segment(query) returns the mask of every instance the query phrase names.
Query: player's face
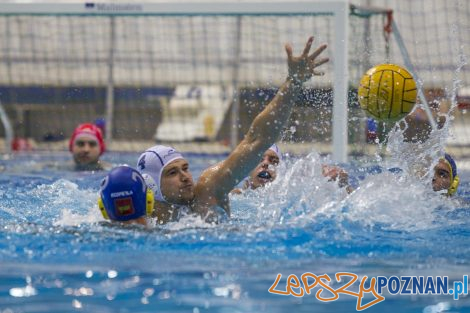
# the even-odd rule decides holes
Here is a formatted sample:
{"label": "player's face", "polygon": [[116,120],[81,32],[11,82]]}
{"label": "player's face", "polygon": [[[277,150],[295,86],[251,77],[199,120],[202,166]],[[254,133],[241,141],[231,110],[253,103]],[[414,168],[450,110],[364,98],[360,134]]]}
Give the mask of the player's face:
{"label": "player's face", "polygon": [[262,160],[252,172],[251,171],[250,177],[250,181],[251,187],[255,189],[275,180],[276,176],[276,171],[275,167],[279,164],[279,158],[275,152],[269,149],[264,153]]}
{"label": "player's face", "polygon": [[161,192],[166,201],[170,203],[183,205],[188,204],[194,199],[194,187],[192,175],[189,169],[189,165],[187,161],[183,159],[177,159],[168,164],[163,170],[161,178]]}
{"label": "player's face", "polygon": [[99,144],[95,138],[90,136],[80,136],[74,143],[72,148],[72,152],[75,163],[79,165],[87,165],[96,164],[99,160],[100,152],[100,148]]}
{"label": "player's face", "polygon": [[434,167],[434,175],[432,181],[432,186],[434,191],[448,190],[451,185],[451,171],[448,165],[444,160],[440,160],[438,164]]}

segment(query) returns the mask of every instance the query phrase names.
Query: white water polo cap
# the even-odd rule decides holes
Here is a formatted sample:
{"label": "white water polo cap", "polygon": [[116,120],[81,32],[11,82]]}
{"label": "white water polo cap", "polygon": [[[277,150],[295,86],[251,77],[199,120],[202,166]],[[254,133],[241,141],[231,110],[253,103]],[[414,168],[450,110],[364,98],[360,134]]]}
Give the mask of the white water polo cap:
{"label": "white water polo cap", "polygon": [[279,148],[276,144],[273,144],[272,146],[267,149],[273,151],[278,157],[280,161],[282,159],[282,155],[281,152]]}
{"label": "white water polo cap", "polygon": [[137,168],[142,175],[146,182],[148,187],[153,190],[156,200],[166,202],[161,191],[161,178],[164,168],[170,163],[175,160],[185,158],[178,151],[171,147],[161,145],[157,145],[150,148],[140,155],[137,164]]}

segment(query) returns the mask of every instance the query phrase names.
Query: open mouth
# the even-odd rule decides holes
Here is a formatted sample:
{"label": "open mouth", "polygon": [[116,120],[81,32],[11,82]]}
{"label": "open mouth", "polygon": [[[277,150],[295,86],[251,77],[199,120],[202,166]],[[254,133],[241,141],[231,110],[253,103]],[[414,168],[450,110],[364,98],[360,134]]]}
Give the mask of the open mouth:
{"label": "open mouth", "polygon": [[268,180],[272,178],[271,174],[267,171],[261,171],[257,176],[257,177],[265,179],[269,179]]}

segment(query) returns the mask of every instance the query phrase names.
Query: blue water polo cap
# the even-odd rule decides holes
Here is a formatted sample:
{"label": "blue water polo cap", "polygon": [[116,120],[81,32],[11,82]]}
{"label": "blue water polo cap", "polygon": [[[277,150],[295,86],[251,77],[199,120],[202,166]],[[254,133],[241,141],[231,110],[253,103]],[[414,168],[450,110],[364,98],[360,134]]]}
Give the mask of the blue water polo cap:
{"label": "blue water polo cap", "polygon": [[111,220],[120,221],[127,221],[147,215],[147,187],[143,178],[137,170],[127,166],[120,166],[111,170],[107,176],[103,180],[101,184],[100,193],[101,201],[108,218]]}
{"label": "blue water polo cap", "polygon": [[456,164],[454,160],[449,154],[445,153],[445,155],[444,156],[446,161],[447,161],[451,168],[451,176],[452,180],[455,176],[459,175],[457,173],[457,168]]}

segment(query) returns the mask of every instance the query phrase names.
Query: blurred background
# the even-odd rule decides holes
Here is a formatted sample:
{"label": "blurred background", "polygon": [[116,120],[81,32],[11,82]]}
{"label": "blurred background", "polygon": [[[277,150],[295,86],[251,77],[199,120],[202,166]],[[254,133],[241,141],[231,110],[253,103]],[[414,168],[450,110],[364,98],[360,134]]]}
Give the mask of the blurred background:
{"label": "blurred background", "polygon": [[[270,100],[287,75],[284,42],[291,42],[296,52],[300,51],[309,35],[315,35],[315,44],[329,43],[328,55],[332,60],[322,68],[326,76],[316,77],[307,84],[298,100],[282,138],[284,151],[303,153],[313,148],[322,153],[331,153],[332,131],[333,86],[335,79],[345,79],[333,76],[335,24],[330,14],[262,15],[192,15],[190,6],[187,14],[169,15],[147,14],[118,14],[125,2],[102,2],[100,9],[93,3],[81,4],[92,13],[59,13],[49,4],[50,12],[38,14],[27,10],[27,4],[8,1],[0,6],[0,94],[2,125],[0,129],[0,151],[49,150],[67,150],[68,137],[79,123],[93,122],[103,128],[110,151],[140,151],[155,143],[172,144],[183,150],[197,152],[228,152],[235,143],[242,139],[253,119]],[[450,126],[447,149],[461,159],[470,158],[470,128],[467,111],[470,105],[470,70],[467,62],[470,49],[470,5],[468,1],[424,0],[406,1],[358,0],[351,3],[348,22],[348,105],[348,155],[371,154],[377,142],[385,139],[381,124],[367,118],[357,103],[357,89],[361,76],[373,65],[390,62],[402,65],[406,63],[395,36],[392,21],[396,24],[423,89],[424,94],[439,127]],[[419,106],[402,123],[407,141],[426,141],[432,127],[424,110]],[[138,4],[127,4],[129,9],[141,10]],[[107,11],[105,15],[96,14],[94,10]]]}

